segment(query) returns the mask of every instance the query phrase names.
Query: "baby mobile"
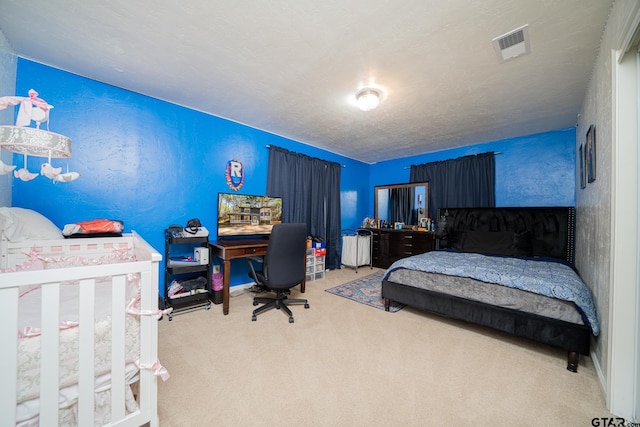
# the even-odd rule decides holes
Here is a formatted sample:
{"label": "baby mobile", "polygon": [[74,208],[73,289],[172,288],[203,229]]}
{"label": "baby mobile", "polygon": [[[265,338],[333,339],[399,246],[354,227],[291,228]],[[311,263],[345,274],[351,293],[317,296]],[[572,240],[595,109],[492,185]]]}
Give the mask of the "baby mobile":
{"label": "baby mobile", "polygon": [[[8,165],[0,160],[0,175],[5,175],[13,171],[14,177],[24,181],[30,181],[41,175],[55,182],[72,182],[81,175],[77,172],[69,172],[67,163],[67,171],[63,173],[61,167],[53,167],[51,158],[71,158],[71,139],[63,135],[57,134],[49,131],[49,112],[54,107],[40,98],[35,90],[31,89],[28,97],[10,96],[0,97],[0,110],[13,106],[20,105],[15,126],[0,126],[0,149],[16,153],[23,154],[23,167],[18,170],[16,165]],[[47,157],[47,162],[42,164],[39,172],[30,172],[27,167],[27,159],[29,155],[37,157]],[[47,130],[40,129],[41,123],[46,123]],[[31,127],[32,122],[35,122],[35,127]]]}

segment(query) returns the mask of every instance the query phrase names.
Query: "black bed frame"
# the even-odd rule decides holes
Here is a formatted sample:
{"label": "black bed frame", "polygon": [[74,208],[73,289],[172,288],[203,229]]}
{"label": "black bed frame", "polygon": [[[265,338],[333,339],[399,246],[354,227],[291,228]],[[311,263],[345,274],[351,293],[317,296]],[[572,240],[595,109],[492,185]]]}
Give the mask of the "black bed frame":
{"label": "black bed frame", "polygon": [[[382,294],[387,312],[393,301],[451,318],[457,319],[488,327],[517,336],[526,338],[568,351],[568,371],[577,372],[580,354],[589,355],[591,332],[588,326],[574,324],[537,315],[491,305],[441,293],[413,287],[385,280],[382,284]],[[575,211],[573,207],[531,207],[527,208],[458,208],[438,209],[438,228],[436,235],[439,247],[447,247],[450,239],[456,232],[473,231],[508,231],[516,233],[530,232],[539,244],[536,246],[537,256],[548,256],[562,259],[574,264],[574,252]]]}

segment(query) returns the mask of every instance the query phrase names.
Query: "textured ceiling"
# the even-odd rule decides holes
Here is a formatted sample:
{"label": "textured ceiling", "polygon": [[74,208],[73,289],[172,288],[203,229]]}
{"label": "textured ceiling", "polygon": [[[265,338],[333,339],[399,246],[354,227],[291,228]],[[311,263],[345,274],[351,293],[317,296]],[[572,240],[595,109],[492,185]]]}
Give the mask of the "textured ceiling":
{"label": "textured ceiling", "polygon": [[[0,0],[0,29],[17,55],[103,82],[219,116],[365,162],[374,162],[574,126],[592,70],[612,0],[347,0],[177,1],[161,0]],[[493,39],[528,23],[532,52],[500,64],[491,43]],[[364,113],[355,107],[354,93],[365,85],[381,88],[384,97],[378,109]]]}

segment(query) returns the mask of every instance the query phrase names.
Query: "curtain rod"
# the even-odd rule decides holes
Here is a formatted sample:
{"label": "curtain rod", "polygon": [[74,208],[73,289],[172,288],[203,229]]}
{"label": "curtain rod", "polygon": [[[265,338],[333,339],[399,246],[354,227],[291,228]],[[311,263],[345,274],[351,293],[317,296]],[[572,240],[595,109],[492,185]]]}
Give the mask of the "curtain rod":
{"label": "curtain rod", "polygon": [[[339,165],[343,168],[346,168],[346,165],[342,164]],[[268,144],[267,143],[266,148],[270,148],[272,146]],[[336,161],[335,163],[337,163]]]}
{"label": "curtain rod", "polygon": [[[495,155],[499,155],[503,153],[501,152],[487,152],[483,153],[479,153],[482,154],[493,153]],[[410,166],[406,166],[402,169],[409,169],[412,167]],[[451,160],[455,160],[453,159],[446,159],[444,160],[441,161]],[[468,157],[466,156],[460,156],[463,157]],[[469,156],[471,156],[470,154]]]}

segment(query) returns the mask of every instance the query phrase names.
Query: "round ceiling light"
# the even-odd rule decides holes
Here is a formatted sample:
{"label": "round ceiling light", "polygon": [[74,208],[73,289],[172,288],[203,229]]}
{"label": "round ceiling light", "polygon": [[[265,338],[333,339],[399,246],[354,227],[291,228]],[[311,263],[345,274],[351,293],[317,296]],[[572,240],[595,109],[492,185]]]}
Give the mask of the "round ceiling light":
{"label": "round ceiling light", "polygon": [[379,105],[381,96],[381,92],[379,90],[371,88],[363,88],[356,93],[356,98],[357,104],[360,110],[365,111],[369,111],[375,109]]}

